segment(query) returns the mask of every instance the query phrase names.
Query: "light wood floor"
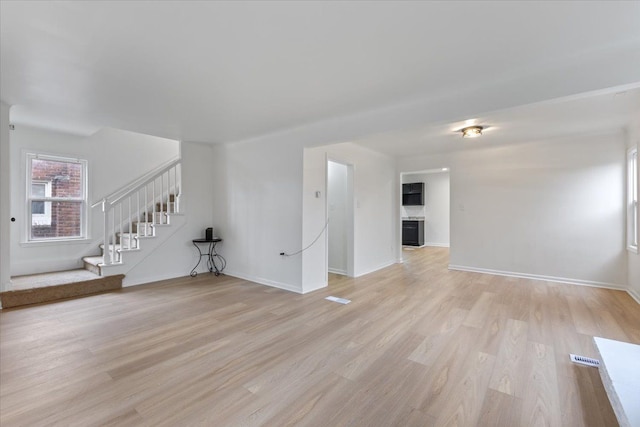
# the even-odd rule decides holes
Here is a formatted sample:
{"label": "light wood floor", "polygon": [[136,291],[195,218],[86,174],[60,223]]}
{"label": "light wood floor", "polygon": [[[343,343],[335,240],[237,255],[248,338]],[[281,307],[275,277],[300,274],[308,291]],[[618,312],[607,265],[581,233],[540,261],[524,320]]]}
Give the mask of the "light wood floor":
{"label": "light wood floor", "polygon": [[[1,426],[92,425],[322,426],[615,426],[616,422],[596,369],[569,363],[569,352],[595,357],[591,341],[593,335],[640,344],[640,307],[624,292],[447,270],[448,252],[444,249],[427,248],[406,253],[406,262],[355,280],[332,276],[330,288],[302,296],[228,277],[205,275],[125,289],[121,291],[62,302],[3,311],[0,315],[0,421]],[[323,300],[329,294],[353,300],[345,306]]]}

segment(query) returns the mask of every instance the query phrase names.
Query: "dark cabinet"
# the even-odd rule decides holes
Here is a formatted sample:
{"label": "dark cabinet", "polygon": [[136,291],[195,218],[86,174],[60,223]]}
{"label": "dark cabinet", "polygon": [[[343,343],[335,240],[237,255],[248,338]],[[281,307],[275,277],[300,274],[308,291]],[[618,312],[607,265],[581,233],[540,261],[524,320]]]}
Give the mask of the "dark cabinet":
{"label": "dark cabinet", "polygon": [[417,183],[406,183],[402,185],[402,204],[405,206],[417,206],[424,205],[424,183],[421,182]]}
{"label": "dark cabinet", "polygon": [[402,244],[408,246],[420,246],[424,245],[424,220],[403,220],[402,225]]}

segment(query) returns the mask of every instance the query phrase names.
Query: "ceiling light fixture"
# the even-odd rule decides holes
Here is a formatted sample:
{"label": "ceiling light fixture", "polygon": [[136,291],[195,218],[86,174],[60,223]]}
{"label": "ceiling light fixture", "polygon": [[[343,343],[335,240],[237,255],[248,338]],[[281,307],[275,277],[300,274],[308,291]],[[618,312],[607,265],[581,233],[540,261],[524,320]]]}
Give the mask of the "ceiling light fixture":
{"label": "ceiling light fixture", "polygon": [[482,134],[483,127],[481,126],[471,126],[463,128],[459,131],[462,132],[462,136],[466,138],[475,138],[481,136]]}

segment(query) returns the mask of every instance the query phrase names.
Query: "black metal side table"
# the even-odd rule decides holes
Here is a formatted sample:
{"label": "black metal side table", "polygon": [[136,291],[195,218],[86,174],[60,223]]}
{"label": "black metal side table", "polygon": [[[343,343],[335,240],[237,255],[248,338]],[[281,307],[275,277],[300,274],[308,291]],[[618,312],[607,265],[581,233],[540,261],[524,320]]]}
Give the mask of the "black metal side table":
{"label": "black metal side table", "polygon": [[[216,244],[223,240],[219,238],[212,239],[195,239],[191,241],[198,251],[199,255],[197,263],[190,273],[190,276],[195,277],[197,276],[197,268],[201,261],[202,257],[207,257],[207,264],[208,270],[218,276],[220,275],[226,266],[226,260],[216,252]],[[208,244],[208,252],[204,253],[201,251],[200,244]],[[217,267],[219,263],[220,267]]]}

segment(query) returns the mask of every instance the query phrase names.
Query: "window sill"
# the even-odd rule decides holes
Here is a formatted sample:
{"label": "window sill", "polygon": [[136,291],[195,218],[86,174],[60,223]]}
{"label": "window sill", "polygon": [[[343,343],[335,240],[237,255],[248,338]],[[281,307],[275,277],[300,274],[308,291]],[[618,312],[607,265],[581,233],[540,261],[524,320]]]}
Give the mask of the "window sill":
{"label": "window sill", "polygon": [[71,245],[90,244],[94,242],[92,239],[86,238],[76,238],[72,239],[55,239],[39,240],[20,242],[20,246],[25,247],[37,247],[41,246],[62,245]]}
{"label": "window sill", "polygon": [[638,254],[638,247],[636,246],[627,246],[627,251],[637,254]]}

